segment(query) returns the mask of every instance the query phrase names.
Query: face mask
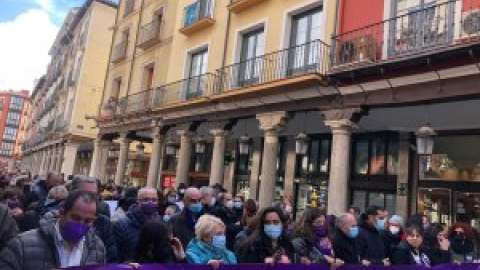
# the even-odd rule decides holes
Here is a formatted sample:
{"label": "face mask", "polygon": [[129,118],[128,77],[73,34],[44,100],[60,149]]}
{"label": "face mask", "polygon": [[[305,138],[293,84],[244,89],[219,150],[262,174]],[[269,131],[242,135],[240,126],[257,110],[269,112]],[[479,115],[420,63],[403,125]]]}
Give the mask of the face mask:
{"label": "face mask", "polygon": [[240,201],[237,201],[233,202],[233,207],[236,209],[242,209],[243,207],[243,203]]}
{"label": "face mask", "polygon": [[167,203],[174,204],[177,202],[177,197],[175,196],[168,196],[167,201],[169,202]]}
{"label": "face mask", "polygon": [[70,221],[65,223],[60,227],[60,231],[63,238],[67,241],[71,243],[78,243],[88,232],[90,228],[90,226],[85,224],[73,221]]}
{"label": "face mask", "polygon": [[396,226],[390,226],[389,229],[390,232],[394,235],[398,234],[400,232],[400,228]]}
{"label": "face mask", "polygon": [[165,222],[169,222],[171,218],[169,215],[164,215],[163,218],[164,223]]}
{"label": "face mask", "polygon": [[313,229],[315,236],[322,238],[320,237],[326,237],[328,233],[328,231],[326,227],[324,226],[315,226]]}
{"label": "face mask", "polygon": [[45,204],[44,205],[46,206],[51,204],[55,202],[55,200],[51,198],[47,198],[45,201]]}
{"label": "face mask", "polygon": [[8,208],[11,209],[19,208],[20,207],[20,203],[16,200],[9,200],[7,203]]}
{"label": "face mask", "polygon": [[185,193],[185,189],[180,189],[179,192],[180,194],[184,194]]}
{"label": "face mask", "polygon": [[227,201],[226,206],[226,207],[231,209],[232,207],[233,209],[233,202],[234,201],[231,200]]}
{"label": "face mask", "polygon": [[209,206],[213,207],[214,206],[216,202],[216,198],[212,197],[214,198],[211,198]]}
{"label": "face mask", "polygon": [[196,214],[200,213],[203,209],[203,205],[200,203],[194,203],[196,204],[192,204],[189,206],[189,210],[194,213]]}
{"label": "face mask", "polygon": [[270,225],[264,225],[264,231],[267,236],[273,240],[275,240],[279,238],[281,236],[282,232],[282,225],[268,224]]}
{"label": "face mask", "polygon": [[384,219],[381,219],[377,220],[377,221],[375,225],[377,230],[382,231],[385,229],[385,221]]}
{"label": "face mask", "polygon": [[212,241],[212,245],[218,248],[222,248],[221,249],[225,248],[226,244],[226,236],[224,235],[214,235]]}
{"label": "face mask", "polygon": [[142,213],[148,216],[152,215],[157,211],[158,205],[157,203],[149,202],[145,202],[140,204],[140,209]]}
{"label": "face mask", "polygon": [[348,235],[349,238],[355,238],[357,237],[359,233],[359,229],[358,226],[353,226],[355,227],[351,227],[349,230]]}

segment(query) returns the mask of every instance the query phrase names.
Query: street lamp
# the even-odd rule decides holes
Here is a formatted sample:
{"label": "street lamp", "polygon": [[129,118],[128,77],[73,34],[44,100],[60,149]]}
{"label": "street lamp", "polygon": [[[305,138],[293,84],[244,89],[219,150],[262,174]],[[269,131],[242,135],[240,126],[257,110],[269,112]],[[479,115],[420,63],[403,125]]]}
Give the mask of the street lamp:
{"label": "street lamp", "polygon": [[145,151],[145,147],[141,141],[138,145],[137,143],[137,155],[141,157],[142,156],[144,155]]}
{"label": "street lamp", "polygon": [[298,155],[306,155],[308,150],[308,137],[306,133],[304,132],[302,132],[298,134],[295,139],[296,139],[296,148],[295,148],[297,156]]}
{"label": "street lamp", "polygon": [[175,143],[171,140],[169,140],[166,145],[166,150],[165,148],[166,154],[166,155],[170,155],[172,156],[176,154],[176,148]]}
{"label": "street lamp", "polygon": [[416,134],[417,138],[417,154],[420,155],[430,155],[433,153],[434,141],[434,137],[436,133],[432,127],[427,123],[420,127]]}
{"label": "street lamp", "polygon": [[250,143],[250,138],[245,134],[239,138],[239,151],[240,155],[246,155],[249,153]]}
{"label": "street lamp", "polygon": [[197,154],[201,154],[205,153],[206,145],[205,141],[201,135],[196,141],[195,148],[195,153]]}

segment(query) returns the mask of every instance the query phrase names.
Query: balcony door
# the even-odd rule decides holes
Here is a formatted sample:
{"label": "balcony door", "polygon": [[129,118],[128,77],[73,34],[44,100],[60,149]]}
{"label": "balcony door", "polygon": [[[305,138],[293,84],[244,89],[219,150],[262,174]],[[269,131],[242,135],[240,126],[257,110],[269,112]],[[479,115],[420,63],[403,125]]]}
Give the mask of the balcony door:
{"label": "balcony door", "polygon": [[292,27],[290,45],[291,49],[288,52],[288,76],[296,75],[315,71],[321,56],[321,48],[319,40],[324,35],[323,20],[324,22],[322,6],[297,15],[292,17]]}
{"label": "balcony door", "polygon": [[264,54],[264,30],[265,29],[261,28],[248,33],[243,36],[242,44],[241,59],[240,57],[241,63],[239,73],[239,78],[238,83],[240,87],[244,87],[258,83],[261,74],[262,68],[262,59],[258,57]]}
{"label": "balcony door", "polygon": [[394,8],[396,14],[392,14],[396,18],[392,26],[392,34],[391,53],[396,54],[403,54],[447,44],[453,39],[453,29],[454,3],[446,0],[396,0]]}
{"label": "balcony door", "polygon": [[191,55],[191,62],[190,66],[189,77],[187,80],[186,95],[186,99],[194,98],[199,97],[203,95],[205,91],[206,81],[207,80],[206,73],[208,57],[208,50],[206,49],[195,53]]}

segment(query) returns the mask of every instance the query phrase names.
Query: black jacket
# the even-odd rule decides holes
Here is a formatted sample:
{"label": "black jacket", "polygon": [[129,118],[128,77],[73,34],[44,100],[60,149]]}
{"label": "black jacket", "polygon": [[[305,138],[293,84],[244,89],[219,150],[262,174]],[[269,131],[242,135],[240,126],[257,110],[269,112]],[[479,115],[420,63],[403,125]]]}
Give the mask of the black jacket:
{"label": "black jacket", "polygon": [[18,231],[17,225],[14,219],[10,213],[8,207],[2,204],[0,204],[0,250],[4,247],[9,240],[17,235]]}
{"label": "black jacket", "polygon": [[[417,264],[413,256],[413,253],[417,253],[414,249],[412,249],[408,243],[404,241],[402,241],[399,245],[392,250],[390,261],[393,265],[415,265]],[[427,254],[424,251],[422,247],[418,252],[418,256],[419,255],[422,261],[424,266],[431,266],[431,261]]]}
{"label": "black jacket", "polygon": [[292,263],[296,263],[297,259],[294,248],[290,240],[285,238],[285,239],[279,238],[279,245],[280,245],[277,249],[273,249],[269,240],[265,240],[259,239],[253,243],[245,242],[243,246],[241,247],[239,252],[238,259],[239,263],[265,263],[265,258],[272,257],[275,253],[280,252],[288,257]]}
{"label": "black jacket", "polygon": [[340,230],[337,227],[334,232],[333,243],[332,242],[335,257],[341,259],[347,264],[359,264],[359,257],[357,251],[356,238],[351,238],[346,235]]}
{"label": "black jacket", "polygon": [[362,223],[360,226],[360,230],[359,234],[357,238],[357,249],[360,260],[369,260],[372,264],[383,265],[383,260],[386,258],[385,253],[385,245],[382,236],[379,231],[375,228],[366,223]]}
{"label": "black jacket", "polygon": [[385,256],[390,259],[391,259],[391,257],[393,252],[402,241],[402,237],[403,233],[402,231],[398,233],[395,235],[393,234],[389,231],[382,231],[381,234],[383,238],[385,246]]}
{"label": "black jacket", "polygon": [[172,228],[173,236],[179,238],[181,242],[185,251],[189,243],[195,236],[195,231],[194,227],[197,220],[199,216],[194,214],[185,207],[182,212],[176,215],[171,218],[170,223]]}

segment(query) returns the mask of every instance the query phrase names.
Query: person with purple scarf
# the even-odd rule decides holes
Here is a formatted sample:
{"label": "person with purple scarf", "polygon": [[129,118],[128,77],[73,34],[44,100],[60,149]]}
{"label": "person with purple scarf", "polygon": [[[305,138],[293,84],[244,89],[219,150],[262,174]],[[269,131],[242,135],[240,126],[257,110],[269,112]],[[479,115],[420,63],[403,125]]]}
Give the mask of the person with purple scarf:
{"label": "person with purple scarf", "polygon": [[303,213],[299,220],[295,225],[294,232],[294,237],[292,241],[295,251],[300,257],[302,263],[327,263],[333,267],[338,267],[343,265],[344,263],[341,259],[335,258],[329,233],[329,227],[327,217],[324,210],[317,208],[308,208]]}

